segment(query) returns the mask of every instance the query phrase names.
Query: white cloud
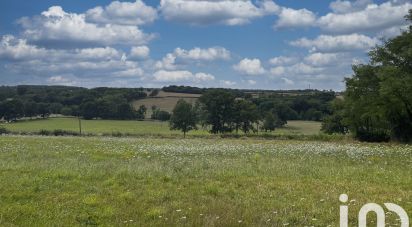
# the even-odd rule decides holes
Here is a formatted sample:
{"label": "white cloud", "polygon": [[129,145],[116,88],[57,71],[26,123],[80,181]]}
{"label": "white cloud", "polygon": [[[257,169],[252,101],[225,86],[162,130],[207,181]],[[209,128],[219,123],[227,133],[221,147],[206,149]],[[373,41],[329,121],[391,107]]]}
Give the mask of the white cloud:
{"label": "white cloud", "polygon": [[162,58],[162,60],[156,62],[155,64],[155,68],[160,69],[173,70],[177,68],[176,64],[175,66],[176,57],[172,53],[168,53],[165,57]]}
{"label": "white cloud", "polygon": [[233,81],[225,80],[220,80],[220,84],[225,87],[232,87],[236,85],[237,83]]}
{"label": "white cloud", "polygon": [[316,74],[322,71],[322,68],[314,67],[310,65],[303,63],[298,63],[296,64],[291,66],[287,69],[291,74],[300,75],[306,74],[307,75],[311,75]]}
{"label": "white cloud", "polygon": [[132,25],[141,25],[153,22],[157,17],[157,12],[155,8],[148,6],[141,0],[137,0],[134,2],[124,2],[114,1],[104,8],[100,6],[91,9],[86,12],[86,20],[95,23],[109,24]]}
{"label": "white cloud", "polygon": [[408,25],[404,25],[402,26],[396,26],[382,30],[378,32],[377,33],[377,37],[385,39],[387,39],[395,37],[401,34],[403,30],[404,31],[407,31],[408,27]]}
{"label": "white cloud", "polygon": [[123,45],[138,44],[142,44],[146,43],[153,38],[153,35],[149,35],[142,32],[138,27],[113,24],[98,25],[93,23],[86,22],[84,14],[68,13],[63,10],[60,6],[53,6],[46,11],[42,12],[41,16],[36,16],[32,18],[23,18],[18,21],[24,29],[23,36],[27,39],[34,42],[40,43],[44,45],[57,43],[64,47],[70,44],[97,45],[112,45],[119,44]]}
{"label": "white cloud", "polygon": [[26,40],[22,39],[18,39],[11,35],[7,35],[2,37],[1,36],[0,45],[0,58],[11,60],[21,60],[39,57],[43,57],[47,55],[47,50],[43,48],[37,48],[36,46],[30,45],[28,44]]}
{"label": "white cloud", "polygon": [[274,67],[270,69],[271,76],[272,75],[276,76],[283,75],[284,75],[286,71],[286,68],[283,66],[276,66],[278,67]]}
{"label": "white cloud", "polygon": [[230,51],[229,51],[222,47],[213,47],[205,49],[199,48],[197,47],[190,50],[186,50],[181,48],[177,48],[171,53],[166,54],[166,56],[162,58],[162,60],[156,62],[155,67],[158,69],[175,70],[180,65],[184,65],[193,62],[211,61],[222,60],[229,60],[231,56]]}
{"label": "white cloud", "polygon": [[338,60],[338,54],[334,53],[314,53],[304,58],[306,59],[303,60],[309,64],[315,66],[324,66],[333,64],[337,62]]}
{"label": "white cloud", "polygon": [[41,60],[52,62],[50,61],[56,62],[60,61],[63,62],[71,60],[72,61],[96,61],[119,60],[121,59],[122,53],[115,49],[110,47],[88,48],[68,50],[60,49],[48,49],[40,47],[30,44],[28,44],[27,40],[17,38],[11,35],[6,35],[1,38],[0,43],[0,58],[11,60],[16,60],[20,61],[25,60],[36,60],[43,59]]}
{"label": "white cloud", "polygon": [[189,50],[178,48],[175,49],[174,54],[177,57],[186,60],[203,60],[207,61],[222,60],[229,60],[230,58],[230,52],[224,48],[222,47],[212,47],[207,49],[203,49],[196,47],[196,48]]}
{"label": "white cloud", "polygon": [[36,79],[36,83],[43,83],[70,85],[80,78],[83,80],[90,80],[90,83],[94,82],[98,83],[102,80],[107,80],[107,78],[126,77],[134,79],[142,77],[144,73],[143,69],[135,62],[130,61],[123,59],[124,53],[111,47],[88,48],[78,49],[47,49],[30,44],[24,39],[19,39],[9,35],[1,37],[0,44],[0,59],[5,60],[3,65],[9,73],[15,74]]}
{"label": "white cloud", "polygon": [[198,73],[194,74],[188,71],[183,70],[181,71],[170,71],[160,70],[156,72],[155,72],[153,76],[155,81],[158,82],[186,82],[184,81],[200,82],[211,81],[215,79],[214,75],[203,73]]}
{"label": "white cloud", "polygon": [[237,64],[233,66],[234,69],[239,72],[246,75],[260,75],[264,73],[265,73],[265,69],[263,68],[260,60],[255,58],[256,59],[250,59],[246,58],[242,60]]}
{"label": "white cloud", "polygon": [[295,84],[294,81],[291,80],[287,78],[283,77],[284,78],[281,78],[285,84],[290,85],[294,85]]}
{"label": "white cloud", "polygon": [[[122,54],[117,50],[113,48],[109,47],[106,47],[102,48],[91,48],[77,49],[73,52],[77,55],[78,59],[93,59],[100,60],[117,59],[121,59]],[[70,53],[70,51],[66,51],[66,53]],[[60,51],[63,52],[65,51]]]}
{"label": "white cloud", "polygon": [[261,17],[265,15],[274,13],[279,11],[279,7],[271,0],[260,1],[258,5],[253,4],[251,0],[161,0],[159,9],[166,20],[181,22],[196,25],[220,24],[231,25],[240,25],[248,23],[253,19]]}
{"label": "white cloud", "polygon": [[380,41],[375,38],[371,38],[367,36],[358,34],[351,34],[349,35],[341,35],[337,36],[323,35],[318,36],[317,38],[312,40],[306,38],[302,38],[298,40],[290,42],[291,45],[295,46],[308,48],[312,51],[331,52],[349,51],[360,50],[367,50],[375,46]]}
{"label": "white cloud", "polygon": [[297,10],[289,8],[282,8],[282,9],[279,15],[278,14],[279,18],[275,25],[275,28],[294,27],[303,27],[314,26],[316,21],[316,15],[312,12],[306,9],[301,9]]}
{"label": "white cloud", "polygon": [[56,84],[67,84],[67,83],[71,84],[71,80],[60,75],[58,76],[53,76],[48,78],[47,80],[49,83]]}
{"label": "white cloud", "polygon": [[[383,29],[395,26],[400,26],[405,24],[404,16],[408,13],[408,10],[412,8],[412,4],[408,2],[401,4],[395,4],[392,2],[386,2],[379,5],[375,4],[369,4],[365,9],[358,11],[353,11],[353,7],[351,4],[348,9],[342,9],[342,7],[334,6],[339,13],[330,13],[318,19],[318,26],[323,30],[336,33],[346,33],[382,30]],[[347,2],[342,4],[348,4]]]}
{"label": "white cloud", "polygon": [[149,57],[150,51],[149,47],[145,46],[135,46],[131,48],[130,52],[129,57],[133,59],[144,59],[148,57]]}
{"label": "white cloud", "polygon": [[337,0],[335,1],[330,3],[330,7],[334,13],[347,13],[359,11],[365,9],[368,5],[373,3],[373,1],[371,0],[357,0],[353,1],[343,0]]}
{"label": "white cloud", "polygon": [[213,75],[205,73],[196,73],[194,76],[196,82],[202,82],[211,81],[215,80],[215,77]]}
{"label": "white cloud", "polygon": [[277,65],[287,65],[291,64],[296,63],[298,59],[294,57],[280,56],[279,57],[275,57],[270,59],[269,62],[271,64],[276,66]]}
{"label": "white cloud", "polygon": [[246,82],[250,85],[255,85],[258,83],[254,80],[247,80]]}

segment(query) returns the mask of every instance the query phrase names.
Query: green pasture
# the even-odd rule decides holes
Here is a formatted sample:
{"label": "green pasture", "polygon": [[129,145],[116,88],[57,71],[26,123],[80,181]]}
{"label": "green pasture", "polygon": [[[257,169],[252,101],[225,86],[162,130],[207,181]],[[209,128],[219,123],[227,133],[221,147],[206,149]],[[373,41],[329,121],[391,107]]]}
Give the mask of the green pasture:
{"label": "green pasture", "polygon": [[[216,226],[339,226],[339,195],[345,193],[349,195],[349,226],[357,226],[357,213],[362,205],[369,202],[379,203],[392,202],[402,206],[412,218],[412,145],[333,142],[220,139],[164,139],[142,138],[13,136],[0,136],[0,226]],[[399,226],[398,217],[393,213],[387,212],[387,226]],[[46,122],[61,122],[56,119],[51,119]]]}
{"label": "green pasture", "polygon": [[[148,121],[134,121],[112,120],[81,120],[82,130],[83,133],[91,133],[95,134],[106,133],[113,133],[118,132],[139,135],[180,135],[180,131],[170,131],[168,122]],[[47,119],[41,119],[20,121],[12,123],[0,124],[0,127],[4,127],[9,130],[15,132],[37,132],[41,130],[48,130],[50,131],[59,129],[64,130],[78,132],[79,130],[79,123],[77,118],[49,118]],[[320,132],[320,122],[302,121],[289,121],[286,126],[275,130],[272,134],[295,134],[314,135]],[[188,135],[205,135],[209,134],[207,129],[201,129],[189,132]]]}

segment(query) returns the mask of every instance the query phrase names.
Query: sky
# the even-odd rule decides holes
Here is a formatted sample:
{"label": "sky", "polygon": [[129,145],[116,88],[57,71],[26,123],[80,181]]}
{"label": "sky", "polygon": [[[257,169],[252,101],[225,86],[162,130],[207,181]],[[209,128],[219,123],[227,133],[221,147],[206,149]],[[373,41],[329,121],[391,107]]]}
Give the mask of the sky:
{"label": "sky", "polygon": [[0,5],[0,85],[36,84],[93,87],[160,87],[170,85],[184,85],[202,87],[218,87],[252,89],[305,89],[309,88],[340,91],[345,87],[344,78],[352,76],[352,65],[368,63],[368,52],[377,45],[399,34],[407,25],[404,17],[412,7],[412,2],[404,0],[377,1],[369,0],[337,0],[333,1],[319,0],[162,0],[111,1],[103,0],[46,0],[38,1],[16,0],[1,0]]}

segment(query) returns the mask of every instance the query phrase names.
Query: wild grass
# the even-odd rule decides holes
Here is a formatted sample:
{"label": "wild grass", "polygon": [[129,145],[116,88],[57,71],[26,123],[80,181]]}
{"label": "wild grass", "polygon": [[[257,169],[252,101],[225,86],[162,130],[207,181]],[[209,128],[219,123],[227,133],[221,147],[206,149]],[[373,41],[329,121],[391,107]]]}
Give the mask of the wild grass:
{"label": "wild grass", "polygon": [[[150,121],[133,121],[111,120],[82,120],[82,134],[89,134],[97,135],[101,134],[110,135],[121,134],[133,136],[172,136],[176,137],[182,134],[178,131],[170,131],[168,122]],[[0,125],[0,126],[12,132],[16,132],[31,133],[43,131],[49,131],[52,135],[52,131],[61,130],[72,132],[79,132],[79,123],[77,118],[50,118],[48,119],[43,119],[20,121],[14,123],[4,124]],[[260,135],[272,136],[299,135],[317,135],[320,131],[320,122],[302,121],[290,121],[286,127],[277,129],[273,132],[269,133],[260,132]],[[201,129],[189,132],[188,136],[206,136],[210,135],[206,129]],[[237,135],[234,133],[228,136],[243,136],[242,132]],[[253,136],[252,132],[250,136]]]}
{"label": "wild grass", "polygon": [[[127,225],[134,226],[338,226],[340,204],[338,198],[341,193],[349,194],[350,226],[357,226],[357,213],[363,204],[369,202],[393,202],[403,207],[411,218],[412,206],[412,146],[408,145],[332,142],[237,139],[171,139],[84,137],[44,137],[0,136],[0,226],[71,226],[92,225],[115,226]],[[395,214],[387,213],[389,226],[400,225]]]}

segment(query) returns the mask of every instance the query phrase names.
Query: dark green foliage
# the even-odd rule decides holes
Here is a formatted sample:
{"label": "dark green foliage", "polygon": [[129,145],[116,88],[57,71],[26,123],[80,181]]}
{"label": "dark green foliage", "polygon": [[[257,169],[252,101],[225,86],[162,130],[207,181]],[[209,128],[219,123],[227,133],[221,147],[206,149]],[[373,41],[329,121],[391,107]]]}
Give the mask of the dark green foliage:
{"label": "dark green foliage", "polygon": [[[404,141],[412,141],[412,26],[409,30],[405,31],[399,36],[389,40],[385,41],[383,45],[377,47],[370,52],[371,59],[371,63],[367,65],[360,65],[354,66],[354,77],[346,79],[347,90],[345,94],[346,116],[349,127],[356,137],[361,140],[374,141],[386,141],[391,137],[397,140]],[[412,10],[406,18],[411,22]]]}
{"label": "dark green foliage", "polygon": [[211,90],[206,92],[201,96],[199,100],[202,105],[202,108],[205,113],[205,124],[212,125],[211,133],[217,134],[218,133],[222,133],[229,132],[233,130],[232,125],[234,119],[233,119],[235,96],[231,93],[227,91],[223,90]]}
{"label": "dark green foliage", "polygon": [[157,96],[159,93],[159,89],[153,89],[149,95],[151,97]]}
{"label": "dark green foliage", "polygon": [[11,132],[9,130],[3,127],[0,127],[0,135],[4,134],[8,134]]}
{"label": "dark green foliage", "polygon": [[160,109],[155,106],[152,106],[152,112],[151,119],[155,120],[166,121],[170,120],[171,116],[171,114],[169,112],[160,110]]}
{"label": "dark green foliage", "polygon": [[237,133],[240,128],[244,133],[248,133],[250,130],[254,130],[253,124],[258,122],[259,118],[259,116],[256,105],[253,103],[249,101],[245,100],[235,100],[233,113],[233,117],[232,118],[235,125],[235,129]]}
{"label": "dark green foliage", "polygon": [[345,104],[343,100],[341,99],[334,99],[330,104],[330,108],[332,113],[330,116],[326,116],[323,120],[321,130],[326,133],[328,134],[332,134],[336,133],[341,134],[345,134],[349,131],[347,123],[345,123]]}
{"label": "dark green foliage", "polygon": [[0,104],[0,112],[6,121],[14,121],[24,116],[24,107],[23,102],[17,99],[9,99],[11,100],[7,100]]}
{"label": "dark green foliage", "polygon": [[274,131],[277,126],[277,120],[278,122],[277,115],[275,118],[275,116],[272,112],[268,112],[265,117],[263,121],[263,124],[262,129],[266,131],[270,131],[270,132]]}
{"label": "dark green foliage", "polygon": [[162,90],[166,92],[182,93],[195,94],[201,94],[206,90],[204,89],[195,87],[185,86],[180,86],[170,85],[172,86],[163,87]]}
{"label": "dark green foliage", "polygon": [[[39,116],[44,118],[52,114],[59,114],[77,116],[82,116],[88,119],[98,118],[107,119],[133,119],[137,117],[132,107],[128,107],[129,103],[134,100],[146,97],[146,94],[142,88],[105,88],[105,87],[89,89],[84,88],[60,86],[42,86],[20,85],[13,87],[0,86],[0,106],[5,107],[7,111],[0,111],[0,118],[4,117],[10,120],[14,120],[23,117],[35,117]],[[23,102],[23,111],[16,114],[11,113],[17,109],[11,107],[7,102],[11,100],[17,100]]]}
{"label": "dark green foliage", "polygon": [[136,114],[136,118],[140,120],[142,120],[146,117],[145,116],[147,109],[145,105],[141,105],[137,111]]}
{"label": "dark green foliage", "polygon": [[185,137],[187,132],[191,130],[196,129],[196,123],[197,125],[196,118],[196,113],[193,108],[192,104],[188,103],[182,99],[177,102],[177,103],[173,111],[170,121],[170,129],[173,130],[179,130],[183,132]]}

